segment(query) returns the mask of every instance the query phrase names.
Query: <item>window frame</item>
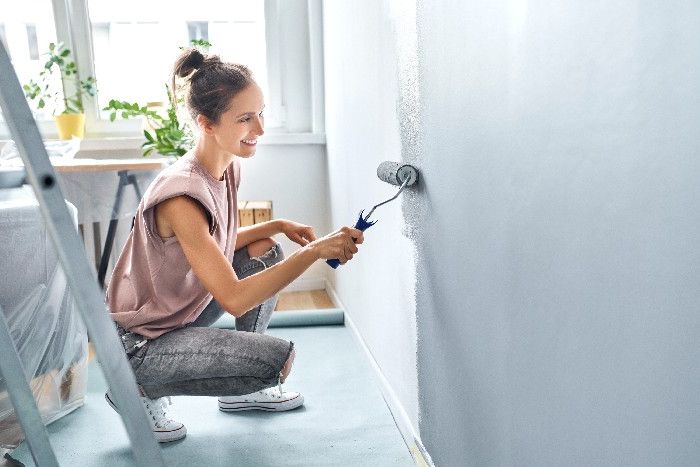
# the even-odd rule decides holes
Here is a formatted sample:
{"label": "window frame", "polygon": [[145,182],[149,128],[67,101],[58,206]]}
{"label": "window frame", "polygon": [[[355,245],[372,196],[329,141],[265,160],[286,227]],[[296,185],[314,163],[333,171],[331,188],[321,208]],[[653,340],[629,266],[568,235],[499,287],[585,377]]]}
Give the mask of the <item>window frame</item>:
{"label": "window frame", "polygon": [[[266,133],[276,135],[272,140],[280,144],[287,140],[292,144],[307,141],[317,142],[324,139],[323,108],[322,0],[265,0],[265,24],[269,93],[266,97],[266,106],[279,120],[266,128]],[[65,43],[73,52],[80,76],[94,76],[94,54],[87,0],[52,0],[57,40]],[[92,145],[110,146],[110,141],[121,148],[127,140],[130,147],[142,138],[142,123],[140,119],[109,121],[100,117],[96,99],[91,99],[85,104],[86,127],[86,140],[92,141]],[[45,138],[54,139],[58,137],[54,122],[50,120],[41,120],[36,122]],[[4,121],[0,125],[0,140],[10,138],[9,129]],[[73,85],[69,82],[63,82],[65,88]],[[76,49],[75,44],[84,44]]]}

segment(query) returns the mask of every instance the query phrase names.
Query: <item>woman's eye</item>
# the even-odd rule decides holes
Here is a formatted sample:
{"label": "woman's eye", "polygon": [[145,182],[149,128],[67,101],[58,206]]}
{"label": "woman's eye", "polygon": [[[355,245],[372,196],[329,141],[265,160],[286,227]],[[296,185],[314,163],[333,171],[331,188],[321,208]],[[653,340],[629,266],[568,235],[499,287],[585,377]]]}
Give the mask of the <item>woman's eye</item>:
{"label": "woman's eye", "polygon": [[[247,122],[251,120],[251,117],[246,117],[238,121],[242,123],[243,123]],[[259,115],[260,118],[263,118],[263,112],[260,112]]]}

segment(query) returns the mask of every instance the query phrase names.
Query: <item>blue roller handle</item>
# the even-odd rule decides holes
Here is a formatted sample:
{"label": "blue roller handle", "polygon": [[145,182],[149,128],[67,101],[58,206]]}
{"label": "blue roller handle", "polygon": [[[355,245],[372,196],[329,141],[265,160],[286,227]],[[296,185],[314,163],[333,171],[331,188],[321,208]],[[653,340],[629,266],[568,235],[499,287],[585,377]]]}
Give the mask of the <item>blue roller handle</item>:
{"label": "blue roller handle", "polygon": [[[364,231],[368,228],[375,224],[377,221],[368,222],[363,218],[363,214],[364,210],[360,212],[359,217],[354,227],[359,230]],[[329,266],[335,269],[342,263],[337,259],[330,259],[325,261]]]}

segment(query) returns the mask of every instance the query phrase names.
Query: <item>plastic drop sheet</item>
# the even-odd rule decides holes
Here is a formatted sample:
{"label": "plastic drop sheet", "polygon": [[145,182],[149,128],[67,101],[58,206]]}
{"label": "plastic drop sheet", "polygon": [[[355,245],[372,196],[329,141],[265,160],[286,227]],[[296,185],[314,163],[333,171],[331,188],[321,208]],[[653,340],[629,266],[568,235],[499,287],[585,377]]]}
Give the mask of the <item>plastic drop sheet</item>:
{"label": "plastic drop sheet", "polygon": [[[21,188],[0,190],[0,292],[0,303],[25,372],[31,376],[30,385],[44,422],[48,424],[65,415],[83,404],[87,380],[87,332],[79,315],[39,209],[38,203],[30,186],[26,185]],[[0,446],[12,450],[23,440],[24,436],[9,397],[4,379],[0,376]],[[68,203],[75,222],[77,218],[76,208]]]}

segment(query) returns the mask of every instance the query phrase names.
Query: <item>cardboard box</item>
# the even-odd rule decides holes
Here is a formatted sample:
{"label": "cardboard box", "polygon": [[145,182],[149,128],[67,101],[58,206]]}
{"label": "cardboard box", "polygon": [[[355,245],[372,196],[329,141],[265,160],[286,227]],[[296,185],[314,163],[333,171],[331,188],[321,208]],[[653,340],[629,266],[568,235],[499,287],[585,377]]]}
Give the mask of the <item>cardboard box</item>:
{"label": "cardboard box", "polygon": [[243,227],[271,220],[272,218],[272,201],[238,201],[238,211],[239,227]]}
{"label": "cardboard box", "polygon": [[253,225],[254,221],[253,212],[252,210],[246,208],[247,201],[238,201],[238,226],[243,227]]}
{"label": "cardboard box", "polygon": [[252,209],[255,224],[268,221],[272,219],[272,201],[249,201],[246,206],[246,209]]}

